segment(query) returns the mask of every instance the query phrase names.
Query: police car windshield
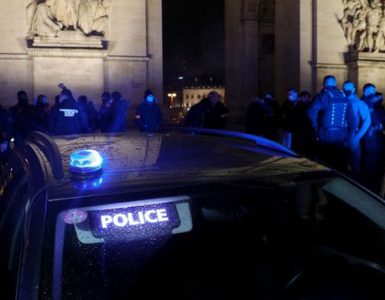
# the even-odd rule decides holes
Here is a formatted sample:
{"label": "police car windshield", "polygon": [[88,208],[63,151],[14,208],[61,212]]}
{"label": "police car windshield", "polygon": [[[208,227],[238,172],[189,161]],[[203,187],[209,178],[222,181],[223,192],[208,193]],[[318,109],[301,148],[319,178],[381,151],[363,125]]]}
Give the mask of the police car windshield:
{"label": "police car windshield", "polygon": [[[283,291],[285,286],[292,278],[289,269],[297,267],[297,260],[310,255],[308,246],[324,241],[333,246],[356,255],[364,253],[366,248],[357,246],[356,239],[371,240],[354,230],[364,225],[385,228],[385,224],[381,217],[374,217],[369,223],[366,218],[371,217],[372,205],[379,205],[365,199],[355,185],[329,174],[318,178],[302,178],[289,184],[261,185],[249,180],[227,181],[174,188],[159,186],[156,192],[150,191],[93,196],[81,199],[49,202],[48,210],[46,250],[43,263],[45,277],[43,284],[44,295],[54,299],[75,297],[81,299],[90,299],[97,295],[104,299],[123,299],[129,297],[147,299],[167,295],[167,299],[190,299],[193,294],[199,299],[208,298],[234,298],[261,299],[261,291],[272,293]],[[345,222],[342,227],[339,215],[343,213]],[[281,278],[271,277],[271,274],[280,274]],[[346,190],[353,192],[346,197]],[[262,277],[269,282],[261,283]],[[363,210],[357,214],[356,207]],[[149,199],[148,195],[157,196]]]}

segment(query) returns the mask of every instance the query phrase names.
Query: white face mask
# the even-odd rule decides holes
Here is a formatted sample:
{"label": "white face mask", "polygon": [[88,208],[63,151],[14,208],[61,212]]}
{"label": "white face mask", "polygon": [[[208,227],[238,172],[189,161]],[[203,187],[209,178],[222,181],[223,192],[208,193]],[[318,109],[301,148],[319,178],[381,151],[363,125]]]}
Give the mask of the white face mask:
{"label": "white face mask", "polygon": [[297,96],[294,94],[290,93],[288,96],[288,100],[292,102],[295,102],[297,100]]}
{"label": "white face mask", "polygon": [[375,94],[376,90],[372,87],[368,87],[370,88],[366,88],[364,91],[364,96],[369,96]]}
{"label": "white face mask", "polygon": [[146,97],[146,101],[151,103],[154,102],[154,98],[155,99],[153,95],[149,95]]}

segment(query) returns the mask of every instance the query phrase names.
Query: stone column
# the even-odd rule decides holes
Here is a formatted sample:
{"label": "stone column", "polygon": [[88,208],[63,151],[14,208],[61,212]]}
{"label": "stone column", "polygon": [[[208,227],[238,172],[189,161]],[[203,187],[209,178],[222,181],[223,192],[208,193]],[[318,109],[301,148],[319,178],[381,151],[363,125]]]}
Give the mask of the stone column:
{"label": "stone column", "polygon": [[162,19],[162,0],[148,0],[147,10],[148,42],[148,48],[147,50],[149,59],[148,68],[147,75],[148,73],[148,87],[152,89],[156,95],[161,104],[162,103],[163,93],[163,58]]}
{"label": "stone column", "polygon": [[286,98],[287,90],[290,88],[299,88],[300,82],[300,35],[299,0],[276,0],[275,27],[276,25],[276,91],[275,95],[278,102],[282,103]]}
{"label": "stone column", "polygon": [[313,0],[299,0],[299,63],[300,64],[299,69],[300,73],[299,84],[299,90],[305,90],[310,92],[314,89],[313,81],[314,83],[313,74],[313,57],[314,53],[313,50],[314,46],[313,35]]}
{"label": "stone column", "polygon": [[348,45],[345,39],[343,30],[342,30],[338,20],[343,14],[343,8],[342,1],[330,0],[313,0],[314,22],[314,38],[313,36],[314,58],[313,63],[315,75],[315,90],[318,91],[322,88],[322,84],[324,76],[331,74],[337,78],[338,85],[341,89],[343,83],[348,77],[348,72],[345,59],[346,54],[348,51]]}
{"label": "stone column", "polygon": [[259,0],[246,0],[240,1],[226,0],[225,5],[226,17],[226,53],[228,54],[226,58],[226,84],[229,88],[226,92],[229,109],[230,111],[231,121],[236,123],[243,122],[246,112],[247,105],[251,97],[258,94],[258,37],[258,22],[257,17]]}

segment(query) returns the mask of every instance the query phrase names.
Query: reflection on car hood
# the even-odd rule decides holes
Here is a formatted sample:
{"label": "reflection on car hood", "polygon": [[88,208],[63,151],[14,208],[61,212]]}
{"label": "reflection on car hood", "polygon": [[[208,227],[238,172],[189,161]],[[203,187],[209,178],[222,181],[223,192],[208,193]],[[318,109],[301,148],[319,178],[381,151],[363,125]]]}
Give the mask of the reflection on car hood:
{"label": "reflection on car hood", "polygon": [[[58,145],[61,153],[65,175],[63,179],[57,180],[49,173],[49,181],[52,193],[56,195],[71,193],[74,186],[69,169],[69,157],[72,152],[82,149],[93,149],[100,152],[104,161],[102,179],[93,186],[99,190],[116,188],[135,185],[193,183],[225,179],[246,176],[268,181],[279,180],[290,175],[303,174],[310,172],[327,171],[328,169],[321,165],[304,158],[294,157],[280,157],[278,151],[274,156],[274,151],[260,147],[252,141],[224,137],[171,133],[148,135],[136,132],[130,132],[126,134],[105,135],[101,134],[65,137],[55,137],[55,141]],[[50,173],[50,168],[46,167],[47,172]],[[89,191],[92,192],[92,184]]]}

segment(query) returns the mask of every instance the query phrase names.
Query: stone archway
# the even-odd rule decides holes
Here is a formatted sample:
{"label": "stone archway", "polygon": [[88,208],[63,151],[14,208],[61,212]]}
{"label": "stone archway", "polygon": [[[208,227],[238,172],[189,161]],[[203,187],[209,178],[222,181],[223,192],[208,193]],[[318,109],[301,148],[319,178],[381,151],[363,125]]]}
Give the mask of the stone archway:
{"label": "stone archway", "polygon": [[258,0],[245,0],[239,1],[225,0],[226,68],[226,91],[229,107],[232,117],[232,121],[236,123],[242,123],[245,115],[247,106],[251,98],[263,93],[274,89],[274,1]]}

